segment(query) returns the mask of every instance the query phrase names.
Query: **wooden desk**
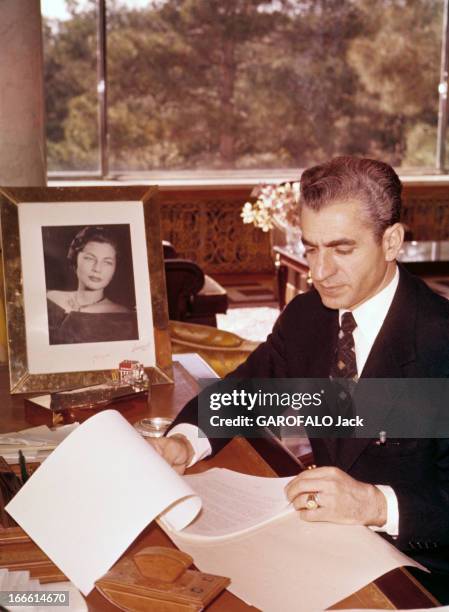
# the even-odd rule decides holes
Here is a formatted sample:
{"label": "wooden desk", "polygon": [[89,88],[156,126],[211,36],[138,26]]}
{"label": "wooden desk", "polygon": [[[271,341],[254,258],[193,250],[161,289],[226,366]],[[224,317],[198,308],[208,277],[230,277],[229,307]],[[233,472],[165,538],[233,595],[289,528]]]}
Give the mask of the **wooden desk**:
{"label": "wooden desk", "polygon": [[[179,363],[175,362],[174,369],[175,385],[159,385],[152,388],[151,400],[148,404],[145,398],[139,398],[127,403],[126,417],[131,423],[148,416],[162,416],[174,418],[185,403],[197,393],[198,387],[196,382]],[[23,399],[28,396],[21,394],[10,395],[9,390],[8,366],[0,366],[0,433],[9,432],[31,427],[30,423],[25,420]],[[119,408],[120,404],[110,406]]]}
{"label": "wooden desk", "polygon": [[[296,463],[286,455],[278,444],[267,441],[257,441],[249,442],[240,438],[236,438],[214,457],[205,460],[191,469],[192,473],[218,466],[261,476],[267,476],[295,474],[297,470]],[[400,569],[389,573],[332,608],[365,607],[395,609],[395,607],[432,607],[436,602],[416,582],[406,570]],[[141,400],[137,400],[128,417],[132,422],[147,415],[174,417],[185,403],[196,394],[198,387],[195,380],[179,365],[174,365],[175,385],[167,386],[159,386],[153,389],[150,408]],[[19,396],[10,396],[7,390],[7,368],[0,368],[0,398],[2,410],[0,420],[0,432],[11,431],[20,429],[28,426],[23,415],[23,398]],[[131,555],[146,546],[155,545],[174,546],[169,539],[153,522],[126,551],[125,555]],[[244,603],[226,590],[207,608],[212,612],[248,612],[256,609]],[[118,610],[95,590],[87,598],[89,609],[94,612]]]}

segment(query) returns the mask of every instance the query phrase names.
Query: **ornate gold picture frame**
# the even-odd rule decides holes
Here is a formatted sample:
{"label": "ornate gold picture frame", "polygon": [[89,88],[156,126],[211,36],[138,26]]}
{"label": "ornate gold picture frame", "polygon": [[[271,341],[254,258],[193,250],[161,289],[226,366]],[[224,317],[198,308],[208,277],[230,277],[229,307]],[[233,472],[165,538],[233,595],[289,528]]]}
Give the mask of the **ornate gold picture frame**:
{"label": "ornate gold picture frame", "polygon": [[[120,362],[127,359],[142,362],[153,384],[173,382],[171,348],[168,327],[168,313],[157,195],[157,189],[143,186],[113,187],[0,188],[3,259],[11,393],[23,393],[60,390],[102,383],[111,381]],[[77,291],[59,290],[63,267],[68,265],[82,237],[103,230],[115,235],[112,252],[118,255],[110,266],[108,281],[103,280],[103,271],[86,272],[88,279],[83,287],[95,291],[99,298],[93,308],[80,304],[73,308],[54,304],[52,296],[72,296]],[[52,309],[59,313],[65,335],[54,333]],[[70,282],[81,284],[78,258],[71,275],[76,274]],[[114,317],[97,316],[112,308],[118,313]],[[118,300],[106,296],[114,284]],[[81,326],[90,329],[88,337],[79,331]]]}

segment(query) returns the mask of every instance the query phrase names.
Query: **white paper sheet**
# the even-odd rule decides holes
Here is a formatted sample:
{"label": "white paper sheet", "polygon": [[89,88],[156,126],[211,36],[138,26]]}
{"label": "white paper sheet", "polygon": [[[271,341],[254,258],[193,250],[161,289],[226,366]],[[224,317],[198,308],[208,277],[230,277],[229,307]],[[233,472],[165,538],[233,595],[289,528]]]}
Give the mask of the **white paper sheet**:
{"label": "white paper sheet", "polygon": [[42,460],[47,457],[50,452],[78,426],[78,423],[71,424],[58,427],[53,430],[44,425],[26,429],[16,432],[0,434],[0,454],[9,462],[18,462],[18,451],[21,449],[26,460],[30,461],[38,459]]}
{"label": "white paper sheet", "polygon": [[219,378],[219,377],[215,370],[197,353],[184,353],[180,354],[173,354],[173,360],[179,362],[195,379],[202,379]]}
{"label": "white paper sheet", "polygon": [[75,585],[86,595],[92,590],[95,580],[104,575],[150,521],[179,499],[185,500],[165,516],[165,520],[178,530],[193,520],[200,508],[200,501],[191,489],[117,411],[107,410],[87,420],[59,445],[7,506],[7,511]]}
{"label": "white paper sheet", "polygon": [[69,605],[68,607],[60,607],[52,606],[52,608],[46,607],[40,608],[42,607],[32,609],[31,612],[38,612],[42,610],[46,610],[46,612],[53,612],[55,608],[61,612],[69,610],[69,612],[88,612],[88,607],[82,595],[74,586],[71,582],[59,582],[55,583],[49,583],[41,584],[37,590],[44,591],[68,591]]}
{"label": "white paper sheet", "polygon": [[[269,479],[247,476],[220,469],[182,479],[117,411],[107,410],[87,420],[62,442],[7,506],[7,510],[29,535],[84,594],[89,594],[97,579],[104,575],[148,523],[158,515],[178,547],[192,555],[200,570],[230,577],[232,581],[230,590],[244,600],[268,612],[273,611],[321,610],[346,597],[379,576],[401,565],[417,565],[368,528],[304,522],[288,506],[284,491],[287,479]],[[200,510],[201,502],[194,488],[204,499],[204,512],[188,533],[176,532],[188,525]],[[214,537],[204,537],[211,532]]]}
{"label": "white paper sheet", "polygon": [[181,533],[170,532],[169,536],[180,549],[192,555],[196,566],[203,571],[232,578],[229,590],[246,602],[266,612],[296,612],[303,610],[308,612],[321,611],[351,594],[392,569],[406,565],[420,566],[397,550],[378,535],[366,527],[337,525],[328,523],[308,523],[300,519],[298,513],[290,513],[277,520],[238,537],[218,540],[193,539]]}
{"label": "white paper sheet", "polygon": [[[64,606],[55,604],[50,607],[47,605],[37,605],[27,606],[22,604],[17,608],[22,612],[42,612],[52,610],[63,610],[67,612],[87,612],[88,608],[84,599],[78,590],[69,582],[48,583],[42,584],[37,579],[31,579],[28,571],[9,571],[6,569],[0,569],[0,591],[12,591],[25,592],[25,594],[30,591],[41,592],[66,592],[68,597],[69,604]],[[17,605],[12,607],[16,609]]]}
{"label": "white paper sheet", "polygon": [[1,590],[5,590],[3,587],[4,583],[5,583],[8,570],[4,568],[1,568],[0,571],[0,592]]}
{"label": "white paper sheet", "polygon": [[183,533],[205,536],[225,536],[231,534],[235,535],[241,532],[263,524],[275,517],[294,511],[293,507],[289,504],[284,491],[286,485],[294,477],[280,478],[267,478],[247,475],[225,469],[214,468],[202,474],[187,476],[183,477],[202,500],[202,509],[194,521],[184,529]]}

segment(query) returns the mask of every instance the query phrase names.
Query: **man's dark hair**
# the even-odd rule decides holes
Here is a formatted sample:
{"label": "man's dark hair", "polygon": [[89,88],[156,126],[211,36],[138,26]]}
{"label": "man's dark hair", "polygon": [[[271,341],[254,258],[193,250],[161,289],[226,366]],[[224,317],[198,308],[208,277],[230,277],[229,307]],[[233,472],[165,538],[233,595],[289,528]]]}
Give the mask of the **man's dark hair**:
{"label": "man's dark hair", "polygon": [[337,201],[344,202],[357,199],[362,202],[369,222],[373,228],[376,240],[380,241],[386,228],[392,225],[400,220],[402,184],[398,176],[391,166],[383,162],[366,158],[358,158],[347,156],[335,157],[326,163],[314,166],[304,171],[300,180],[300,200],[301,206],[305,206],[313,210],[318,210]]}
{"label": "man's dark hair", "polygon": [[87,243],[91,242],[108,243],[115,249],[117,259],[118,258],[119,252],[117,241],[111,232],[102,226],[87,226],[78,232],[72,241],[67,254],[67,258],[73,269],[76,269],[78,253],[83,250]]}

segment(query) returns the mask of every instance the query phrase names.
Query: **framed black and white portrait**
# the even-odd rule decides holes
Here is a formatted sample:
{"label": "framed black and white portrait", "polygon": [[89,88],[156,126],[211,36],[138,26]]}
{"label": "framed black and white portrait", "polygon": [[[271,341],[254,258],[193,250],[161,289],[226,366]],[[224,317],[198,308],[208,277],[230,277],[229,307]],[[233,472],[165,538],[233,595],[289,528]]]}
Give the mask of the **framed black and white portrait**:
{"label": "framed black and white portrait", "polygon": [[71,226],[42,226],[42,231],[49,338],[49,345],[135,340],[139,338],[137,319],[133,261],[130,223],[108,224],[101,225]]}
{"label": "framed black and white portrait", "polygon": [[152,380],[158,382],[171,380],[171,361],[158,208],[155,188],[132,187],[59,188],[21,188],[0,190],[7,323],[11,387],[12,392],[52,390],[105,382],[121,361],[127,359],[136,360],[152,370]]}

